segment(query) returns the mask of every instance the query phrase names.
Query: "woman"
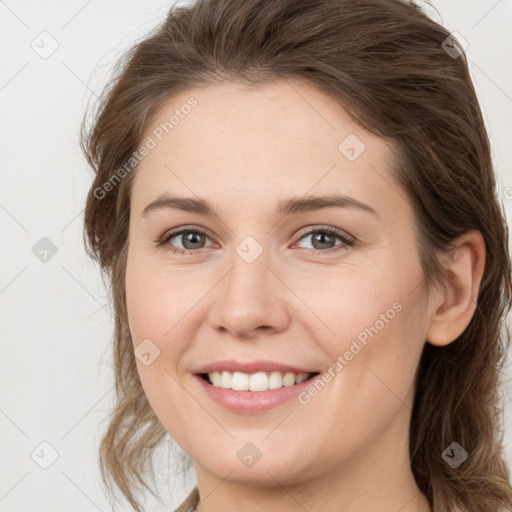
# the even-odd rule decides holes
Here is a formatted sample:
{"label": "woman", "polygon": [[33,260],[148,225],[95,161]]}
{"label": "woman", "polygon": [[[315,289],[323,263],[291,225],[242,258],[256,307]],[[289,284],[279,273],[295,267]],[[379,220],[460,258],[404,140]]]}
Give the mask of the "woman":
{"label": "woman", "polygon": [[85,218],[86,246],[111,281],[116,316],[114,350],[118,402],[101,444],[101,474],[113,495],[116,486],[137,512],[144,509],[136,494],[145,487],[154,451],[168,434],[194,463],[198,485],[178,510],[380,511],[427,512],[507,510],[512,504],[512,491],[501,445],[499,378],[510,339],[504,323],[511,301],[511,275],[507,228],[497,194],[488,138],[463,51],[456,39],[412,4],[394,0],[307,1],[213,0],[172,8],[165,23],[128,53],[104,95],[91,128],[83,133],[83,149],[96,174],[87,199]]}

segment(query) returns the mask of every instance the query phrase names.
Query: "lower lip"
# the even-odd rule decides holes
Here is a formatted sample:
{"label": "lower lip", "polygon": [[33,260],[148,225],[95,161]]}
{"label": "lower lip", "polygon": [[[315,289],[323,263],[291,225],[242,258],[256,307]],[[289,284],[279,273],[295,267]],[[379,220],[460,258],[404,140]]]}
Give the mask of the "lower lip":
{"label": "lower lip", "polygon": [[257,413],[269,410],[297,397],[297,395],[311,385],[321,375],[319,374],[299,384],[265,391],[239,391],[218,387],[214,387],[198,375],[193,376],[198,380],[200,385],[211,399],[227,408],[235,412],[248,413]]}

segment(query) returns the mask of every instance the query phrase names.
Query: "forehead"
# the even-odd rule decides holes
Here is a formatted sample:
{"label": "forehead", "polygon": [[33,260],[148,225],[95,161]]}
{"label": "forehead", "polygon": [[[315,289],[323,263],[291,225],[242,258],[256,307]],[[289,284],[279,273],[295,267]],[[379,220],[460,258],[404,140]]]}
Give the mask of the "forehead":
{"label": "forehead", "polygon": [[230,83],[212,84],[204,89],[192,89],[171,99],[155,114],[143,139],[152,138],[154,146],[138,166],[132,190],[136,207],[165,191],[211,198],[221,199],[220,191],[230,200],[242,198],[248,204],[260,205],[274,195],[302,195],[308,193],[341,193],[358,195],[367,202],[378,201],[378,195],[393,193],[389,188],[392,181],[393,148],[389,143],[359,127],[335,101],[308,85],[290,81],[282,81],[259,87],[246,86]]}

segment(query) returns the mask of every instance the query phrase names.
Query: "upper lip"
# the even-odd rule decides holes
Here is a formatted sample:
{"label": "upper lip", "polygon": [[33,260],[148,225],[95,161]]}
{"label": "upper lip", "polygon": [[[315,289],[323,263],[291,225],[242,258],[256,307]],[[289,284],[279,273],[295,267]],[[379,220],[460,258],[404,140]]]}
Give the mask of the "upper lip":
{"label": "upper lip", "polygon": [[266,360],[259,360],[247,362],[232,360],[223,360],[221,361],[211,362],[199,368],[196,373],[203,374],[219,371],[240,372],[250,374],[263,371],[264,372],[278,371],[285,372],[291,372],[296,374],[303,373],[316,373],[316,370],[311,370],[277,362]]}

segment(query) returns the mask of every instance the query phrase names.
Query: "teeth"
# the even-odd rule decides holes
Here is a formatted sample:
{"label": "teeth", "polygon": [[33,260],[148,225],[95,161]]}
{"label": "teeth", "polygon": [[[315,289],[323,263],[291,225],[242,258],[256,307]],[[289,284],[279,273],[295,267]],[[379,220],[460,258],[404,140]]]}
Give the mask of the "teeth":
{"label": "teeth", "polygon": [[282,373],[280,372],[275,371],[270,373],[269,378],[269,389],[277,389],[283,386],[283,382]]}
{"label": "teeth", "polygon": [[207,373],[210,380],[214,387],[244,391],[266,391],[270,389],[277,389],[284,386],[287,387],[302,383],[309,378],[312,374],[308,373],[301,373],[297,374],[290,372],[281,372],[277,371],[267,372],[259,372],[252,374],[248,374],[240,372],[218,371]]}
{"label": "teeth", "polygon": [[[232,374],[231,387],[233,390],[248,391],[249,389],[249,379],[247,375],[239,372],[235,372]],[[223,378],[224,380],[224,375]],[[227,382],[227,377],[226,380]]]}
{"label": "teeth", "polygon": [[295,378],[295,383],[298,384],[308,379],[312,374],[304,373],[299,373]]}
{"label": "teeth", "polygon": [[[253,375],[252,373],[248,379],[248,389],[251,391],[264,391],[269,389],[269,378],[265,372],[258,372]],[[246,374],[239,373],[239,375],[243,375],[244,378],[246,378]]]}

